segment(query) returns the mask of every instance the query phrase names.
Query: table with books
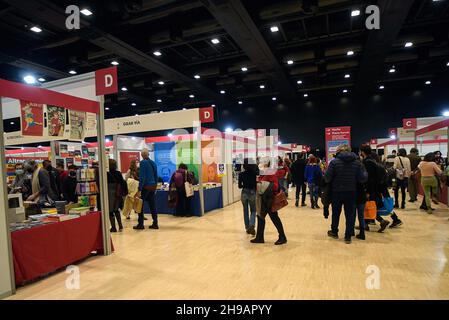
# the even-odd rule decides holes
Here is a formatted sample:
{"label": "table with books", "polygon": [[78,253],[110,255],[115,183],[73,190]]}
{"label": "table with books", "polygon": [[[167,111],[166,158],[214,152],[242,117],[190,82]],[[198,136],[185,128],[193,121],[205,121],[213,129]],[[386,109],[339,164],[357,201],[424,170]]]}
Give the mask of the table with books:
{"label": "table with books", "polygon": [[103,242],[101,220],[101,212],[90,212],[88,208],[79,207],[70,209],[69,214],[57,214],[50,210],[39,215],[31,216],[27,222],[11,224],[11,237],[16,285],[21,285],[32,280],[37,279],[88,257],[94,252],[101,253],[103,249]]}

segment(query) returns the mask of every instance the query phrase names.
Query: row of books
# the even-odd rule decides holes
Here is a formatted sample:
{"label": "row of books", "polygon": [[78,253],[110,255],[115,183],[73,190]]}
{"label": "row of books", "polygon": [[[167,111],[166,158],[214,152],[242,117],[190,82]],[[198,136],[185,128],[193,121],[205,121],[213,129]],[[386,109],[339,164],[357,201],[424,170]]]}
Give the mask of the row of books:
{"label": "row of books", "polygon": [[76,189],[76,193],[79,195],[81,195],[87,193],[97,193],[99,192],[97,186],[95,182],[79,182],[77,185]]}
{"label": "row of books", "polygon": [[97,201],[97,196],[95,195],[80,195],[82,196],[78,196],[78,204],[83,207],[85,207],[98,208]]}
{"label": "row of books", "polygon": [[95,180],[95,169],[91,169],[87,168],[85,169],[81,169],[77,170],[77,180],[80,181],[91,181]]}

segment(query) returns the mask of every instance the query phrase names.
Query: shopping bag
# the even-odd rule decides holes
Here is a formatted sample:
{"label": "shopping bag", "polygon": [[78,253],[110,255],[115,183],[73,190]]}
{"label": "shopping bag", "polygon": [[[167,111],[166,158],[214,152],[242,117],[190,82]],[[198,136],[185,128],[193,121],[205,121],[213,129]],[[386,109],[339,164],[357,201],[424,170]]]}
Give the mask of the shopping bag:
{"label": "shopping bag", "polygon": [[135,212],[136,213],[138,214],[142,212],[143,208],[143,200],[140,198],[134,198],[134,204],[133,208]]}
{"label": "shopping bag", "polygon": [[271,212],[276,212],[283,208],[287,206],[288,204],[287,198],[284,192],[280,192],[276,194],[275,195],[273,201],[272,207],[271,208]]}
{"label": "shopping bag", "polygon": [[384,197],[382,201],[383,201],[383,207],[379,209],[378,208],[377,214],[381,216],[384,216],[389,215],[393,212],[394,206],[394,202],[393,198],[389,197]]}
{"label": "shopping bag", "polygon": [[129,196],[126,196],[123,209],[122,211],[122,215],[126,217],[128,217],[130,214],[133,208],[134,198],[128,195]]}
{"label": "shopping bag", "polygon": [[194,189],[192,184],[186,181],[184,184],[185,188],[186,196],[188,198],[193,196],[194,194]]}
{"label": "shopping bag", "polygon": [[365,219],[374,220],[376,217],[377,213],[377,209],[376,202],[374,201],[368,201],[365,206],[364,217]]}

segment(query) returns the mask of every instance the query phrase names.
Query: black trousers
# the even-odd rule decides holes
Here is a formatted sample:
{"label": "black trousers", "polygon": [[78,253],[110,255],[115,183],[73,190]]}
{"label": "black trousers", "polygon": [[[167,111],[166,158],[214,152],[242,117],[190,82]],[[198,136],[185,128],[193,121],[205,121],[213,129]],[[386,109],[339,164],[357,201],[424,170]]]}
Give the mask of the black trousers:
{"label": "black trousers", "polygon": [[[278,214],[278,212],[274,212],[269,214],[270,218],[272,221],[278,232],[280,240],[281,239],[286,238],[285,233],[282,222]],[[259,216],[257,216],[258,223],[257,226],[257,231],[256,238],[263,241],[264,237],[265,223],[265,218],[263,218]]]}
{"label": "black trousers", "polygon": [[399,180],[398,178],[396,187],[394,188],[395,202],[396,205],[399,206],[399,192],[401,189],[402,199],[402,205],[405,205],[406,199],[406,192],[408,185],[408,179],[406,178],[402,180]]}
{"label": "black trousers", "polygon": [[295,182],[296,186],[296,200],[300,201],[299,200],[299,196],[301,191],[302,191],[302,196],[301,203],[305,203],[306,199],[307,191],[306,184],[303,182]]}
{"label": "black trousers", "polygon": [[119,229],[123,229],[123,226],[120,213],[117,209],[116,211],[110,212],[109,216],[110,220],[111,228],[116,230],[116,225],[115,221],[116,219],[119,227]]}
{"label": "black trousers", "polygon": [[176,208],[176,215],[179,216],[190,216],[192,215],[191,210],[191,198],[186,198],[186,193],[184,188],[178,188],[177,191],[178,200]]}

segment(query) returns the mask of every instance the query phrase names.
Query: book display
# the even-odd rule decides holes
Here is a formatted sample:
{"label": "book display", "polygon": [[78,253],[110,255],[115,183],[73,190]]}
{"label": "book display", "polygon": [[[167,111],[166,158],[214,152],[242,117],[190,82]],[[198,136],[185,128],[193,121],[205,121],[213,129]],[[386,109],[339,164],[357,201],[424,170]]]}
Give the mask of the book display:
{"label": "book display", "polygon": [[77,173],[77,177],[78,183],[76,188],[76,192],[78,196],[78,202],[81,206],[85,207],[89,207],[93,210],[97,210],[98,205],[97,204],[97,195],[99,192],[96,181],[95,173],[95,169],[78,169]]}

